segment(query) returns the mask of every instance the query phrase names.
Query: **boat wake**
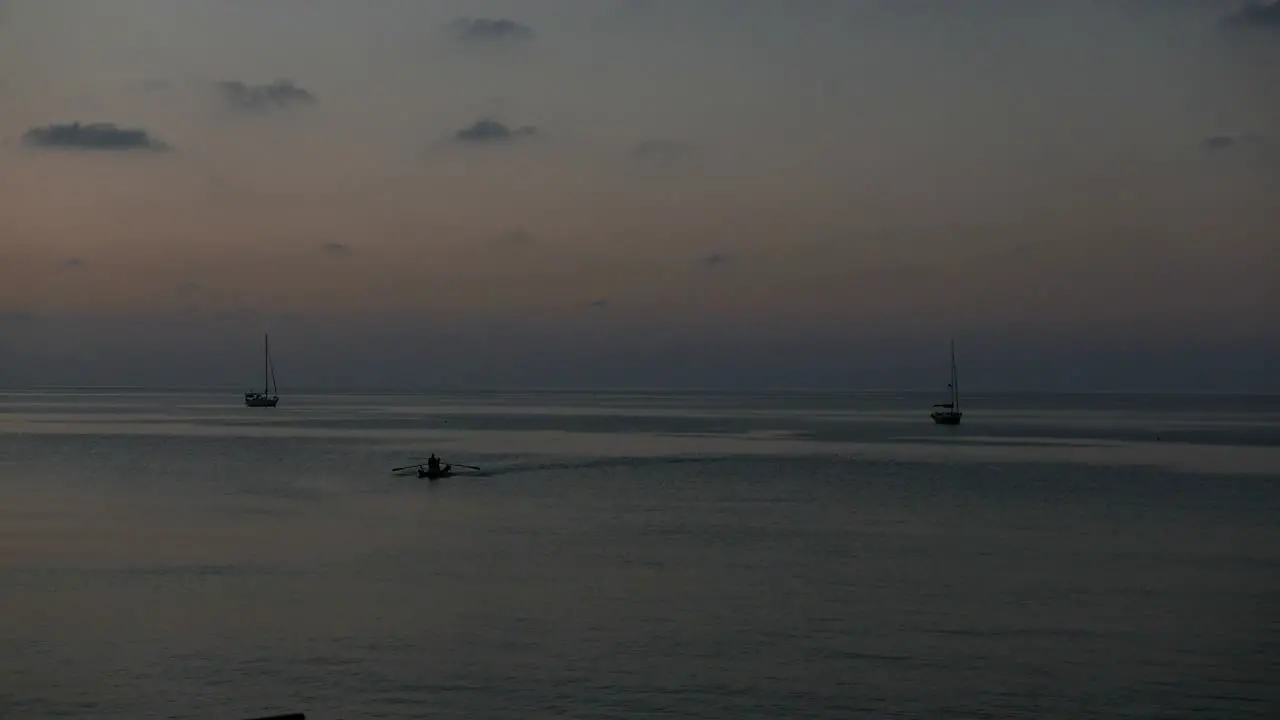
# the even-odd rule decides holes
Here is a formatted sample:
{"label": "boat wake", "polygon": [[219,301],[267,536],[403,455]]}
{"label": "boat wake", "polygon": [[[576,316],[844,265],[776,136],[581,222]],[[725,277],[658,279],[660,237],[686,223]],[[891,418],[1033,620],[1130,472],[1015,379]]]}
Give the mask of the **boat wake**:
{"label": "boat wake", "polygon": [[485,471],[478,473],[469,473],[468,476],[490,477],[533,474],[551,472],[567,472],[597,470],[615,468],[628,468],[665,467],[677,465],[704,464],[728,461],[737,458],[727,456],[673,456],[651,457],[616,457],[589,459],[577,458],[561,458],[532,461],[519,461],[506,464],[486,464]]}

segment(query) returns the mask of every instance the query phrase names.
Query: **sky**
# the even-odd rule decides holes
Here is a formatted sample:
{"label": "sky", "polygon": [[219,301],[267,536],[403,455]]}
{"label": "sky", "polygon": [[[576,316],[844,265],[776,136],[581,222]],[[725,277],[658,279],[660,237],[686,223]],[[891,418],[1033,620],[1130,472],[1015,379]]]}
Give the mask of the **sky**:
{"label": "sky", "polygon": [[945,388],[948,340],[955,339],[965,385],[979,389],[1280,391],[1280,202],[1280,8],[1223,0],[698,0],[370,0],[59,0],[0,0],[0,385],[253,386],[259,379],[262,334],[270,332],[283,392],[298,387],[402,388],[555,386]]}

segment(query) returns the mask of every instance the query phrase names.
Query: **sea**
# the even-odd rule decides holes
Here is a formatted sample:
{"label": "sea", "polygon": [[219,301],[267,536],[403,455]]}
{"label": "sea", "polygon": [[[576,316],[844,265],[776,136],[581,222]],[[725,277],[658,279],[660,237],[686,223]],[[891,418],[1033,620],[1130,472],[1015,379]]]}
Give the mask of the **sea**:
{"label": "sea", "polygon": [[[901,392],[457,392],[426,394],[286,394],[276,409],[244,408],[239,392],[155,392],[79,389],[0,393],[0,718],[165,718],[237,720],[302,711],[308,719],[369,718],[839,718],[1280,718],[1280,397],[1182,394],[967,394],[961,427],[934,426],[927,415],[936,395]],[[392,469],[424,461],[434,451],[457,473],[434,482]]]}

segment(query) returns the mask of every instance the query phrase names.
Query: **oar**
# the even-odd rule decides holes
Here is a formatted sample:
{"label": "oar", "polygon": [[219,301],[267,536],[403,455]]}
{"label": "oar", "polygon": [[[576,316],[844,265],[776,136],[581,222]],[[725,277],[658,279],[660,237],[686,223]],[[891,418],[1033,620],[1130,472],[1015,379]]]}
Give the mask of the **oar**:
{"label": "oar", "polygon": [[[420,463],[418,464],[405,466],[391,469],[391,472],[398,472],[404,470],[415,468],[421,468],[425,463]],[[480,471],[482,469],[476,466],[457,463],[450,464],[453,466]]]}

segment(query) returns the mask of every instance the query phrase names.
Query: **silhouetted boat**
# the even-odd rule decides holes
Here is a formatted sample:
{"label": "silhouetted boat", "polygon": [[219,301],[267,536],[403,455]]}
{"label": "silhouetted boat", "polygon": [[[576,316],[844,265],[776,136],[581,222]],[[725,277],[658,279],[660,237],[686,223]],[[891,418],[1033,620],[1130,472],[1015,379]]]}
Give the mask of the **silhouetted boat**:
{"label": "silhouetted boat", "polygon": [[950,382],[948,386],[950,391],[950,402],[935,404],[931,417],[936,424],[945,425],[959,425],[962,417],[960,406],[958,387],[958,376],[955,358],[954,340],[951,344],[950,371]]}
{"label": "silhouetted boat", "polygon": [[447,465],[439,470],[430,470],[419,467],[417,471],[417,478],[435,480],[444,477],[448,477],[452,475],[452,465]]}
{"label": "silhouetted boat", "polygon": [[246,407],[276,407],[279,401],[278,390],[275,379],[274,369],[269,346],[269,336],[264,335],[264,392],[247,392],[243,395]]}
{"label": "silhouetted boat", "polygon": [[436,467],[434,470],[430,464],[415,464],[392,468],[392,473],[397,473],[408,470],[416,469],[417,477],[421,479],[427,479],[434,480],[443,477],[449,477],[453,475],[452,468],[457,467],[469,469],[479,472],[482,469],[473,465],[469,465],[458,463],[454,463]]}

